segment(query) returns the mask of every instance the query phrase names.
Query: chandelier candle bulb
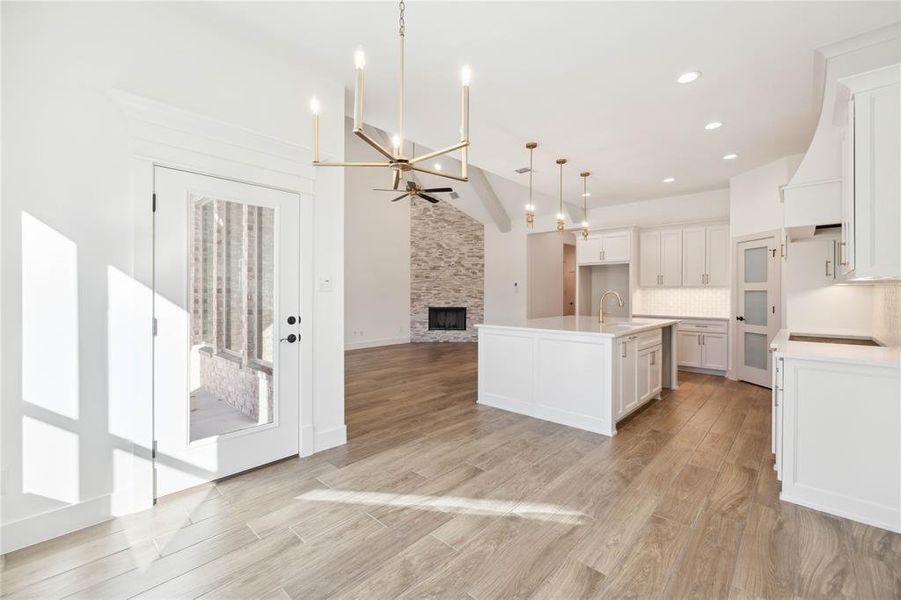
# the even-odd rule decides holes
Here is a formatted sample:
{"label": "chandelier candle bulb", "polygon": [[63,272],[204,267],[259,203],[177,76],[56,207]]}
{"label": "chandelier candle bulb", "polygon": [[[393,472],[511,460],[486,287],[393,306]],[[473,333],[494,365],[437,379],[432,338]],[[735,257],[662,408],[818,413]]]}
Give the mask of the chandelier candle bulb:
{"label": "chandelier candle bulb", "polygon": [[365,58],[361,50],[356,52],[355,57],[356,73],[354,95],[354,131],[362,131],[363,127],[363,110],[364,88],[364,74]]}
{"label": "chandelier candle bulb", "polygon": [[317,98],[313,97],[310,102],[310,107],[312,115],[313,150],[313,162],[316,163],[320,162],[319,139],[319,120],[320,104]]}

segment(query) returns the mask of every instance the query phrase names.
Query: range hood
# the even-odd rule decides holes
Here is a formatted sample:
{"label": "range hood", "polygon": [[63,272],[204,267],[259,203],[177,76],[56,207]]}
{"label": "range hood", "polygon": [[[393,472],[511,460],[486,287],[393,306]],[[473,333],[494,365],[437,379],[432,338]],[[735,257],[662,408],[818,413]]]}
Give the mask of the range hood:
{"label": "range hood", "polygon": [[841,85],[841,79],[899,62],[901,58],[901,24],[896,23],[817,50],[815,56],[817,91],[822,100],[819,120],[809,148],[789,183],[782,187],[783,225],[789,239],[799,239],[813,236],[817,226],[839,225],[842,217],[841,203],[843,184],[842,146],[848,120],[848,95]]}

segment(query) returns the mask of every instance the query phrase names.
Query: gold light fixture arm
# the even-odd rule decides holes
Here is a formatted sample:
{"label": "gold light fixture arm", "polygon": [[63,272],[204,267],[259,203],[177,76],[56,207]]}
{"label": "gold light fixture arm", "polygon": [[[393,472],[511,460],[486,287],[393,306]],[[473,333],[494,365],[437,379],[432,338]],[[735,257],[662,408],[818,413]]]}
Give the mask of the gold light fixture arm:
{"label": "gold light fixture arm", "polygon": [[359,129],[354,129],[354,134],[372,147],[390,161],[395,161],[397,157],[394,156],[393,153],[388,150],[371,137],[361,128]]}
{"label": "gold light fixture arm", "polygon": [[413,166],[412,169],[413,171],[447,178],[463,182],[468,182],[468,177],[460,175],[455,175],[442,171],[440,172],[420,167]]}
{"label": "gold light fixture arm", "polygon": [[316,162],[315,165],[325,167],[386,167],[391,166],[392,163],[388,162]]}
{"label": "gold light fixture arm", "polygon": [[443,149],[432,152],[427,154],[412,158],[409,162],[413,164],[431,159],[466,147],[469,145],[469,141],[461,141],[461,142]]}

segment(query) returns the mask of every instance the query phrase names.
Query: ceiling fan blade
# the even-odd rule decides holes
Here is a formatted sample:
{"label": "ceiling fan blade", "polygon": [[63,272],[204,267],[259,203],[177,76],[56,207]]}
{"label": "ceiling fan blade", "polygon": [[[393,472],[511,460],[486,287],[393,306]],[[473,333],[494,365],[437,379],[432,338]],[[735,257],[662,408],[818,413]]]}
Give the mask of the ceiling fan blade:
{"label": "ceiling fan blade", "polygon": [[393,189],[377,188],[373,188],[372,191],[389,192],[395,192],[399,190]]}
{"label": "ceiling fan blade", "polygon": [[409,195],[405,193],[393,199],[392,202],[396,202],[405,198]]}
{"label": "ceiling fan blade", "polygon": [[421,190],[421,191],[433,193],[448,192],[452,192],[454,190],[453,189],[449,187],[445,187],[443,188],[435,188],[425,189]]}
{"label": "ceiling fan blade", "polygon": [[392,185],[394,190],[397,190],[399,186],[401,177],[400,176],[401,174],[399,170],[394,170],[392,176]]}
{"label": "ceiling fan blade", "polygon": [[440,201],[439,200],[427,195],[422,193],[418,193],[417,195],[421,198],[422,198],[432,203],[437,203]]}

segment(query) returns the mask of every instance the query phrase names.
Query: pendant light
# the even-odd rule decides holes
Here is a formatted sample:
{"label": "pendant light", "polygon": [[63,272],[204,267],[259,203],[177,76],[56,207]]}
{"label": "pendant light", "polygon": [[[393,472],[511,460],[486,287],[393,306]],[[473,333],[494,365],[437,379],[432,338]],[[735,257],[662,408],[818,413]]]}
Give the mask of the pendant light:
{"label": "pendant light", "polygon": [[556,160],[556,162],[560,168],[559,204],[558,214],[557,215],[556,228],[558,232],[563,232],[565,228],[565,217],[563,205],[563,166],[567,163],[567,159],[561,158]]}
{"label": "pendant light", "polygon": [[[311,99],[310,106],[313,117],[313,165],[317,167],[326,166],[359,167],[385,167],[392,171],[392,185],[394,190],[398,190],[404,174],[411,171],[424,173],[465,182],[468,180],[469,118],[469,98],[471,71],[468,66],[461,70],[462,94],[462,113],[459,142],[443,149],[417,156],[408,157],[403,155],[404,147],[404,56],[405,22],[404,18],[405,2],[401,0],[399,4],[399,78],[398,82],[399,112],[398,132],[391,140],[391,149],[386,148],[364,131],[363,113],[365,56],[361,50],[357,50],[354,58],[356,75],[355,80],[353,119],[353,133],[371,146],[387,160],[380,162],[332,162],[320,160],[319,114],[321,106],[316,98]],[[457,150],[461,150],[461,174],[457,175],[442,171],[428,169],[417,164]]]}
{"label": "pendant light", "polygon": [[538,146],[537,142],[528,142],[525,147],[529,150],[529,199],[526,205],[526,219],[527,227],[531,229],[534,225],[535,213],[535,206],[533,202],[533,155],[534,149]]}
{"label": "pendant light", "polygon": [[591,195],[587,190],[587,179],[590,175],[590,172],[585,171],[580,173],[580,176],[583,180],[583,191],[582,195],[583,201],[583,217],[581,234],[583,239],[587,240],[589,236],[588,225],[589,227],[587,208],[587,198]]}

